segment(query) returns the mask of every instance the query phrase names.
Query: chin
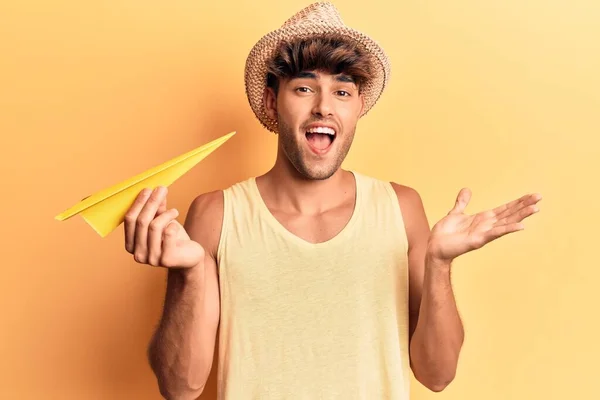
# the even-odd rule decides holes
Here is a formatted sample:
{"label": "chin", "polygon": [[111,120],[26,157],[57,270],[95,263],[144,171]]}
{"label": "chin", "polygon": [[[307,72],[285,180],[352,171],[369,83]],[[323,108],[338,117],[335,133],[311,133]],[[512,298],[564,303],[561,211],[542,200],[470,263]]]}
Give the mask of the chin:
{"label": "chin", "polygon": [[295,168],[301,176],[308,180],[324,180],[328,179],[336,173],[340,166],[334,165],[330,162],[325,162],[324,160],[320,162],[306,163],[307,162],[294,163]]}

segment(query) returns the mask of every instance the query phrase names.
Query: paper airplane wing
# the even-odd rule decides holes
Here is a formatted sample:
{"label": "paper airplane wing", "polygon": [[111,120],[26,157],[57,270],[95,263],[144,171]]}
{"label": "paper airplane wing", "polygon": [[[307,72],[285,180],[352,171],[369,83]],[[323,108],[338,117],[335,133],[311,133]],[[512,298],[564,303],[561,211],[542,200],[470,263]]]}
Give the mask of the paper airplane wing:
{"label": "paper airplane wing", "polygon": [[125,215],[143,188],[154,188],[158,186],[169,186],[233,136],[237,132],[232,132],[204,145],[139,174],[122,182],[87,197],[75,205],[55,217],[60,222],[80,213],[83,218],[101,237],[105,237],[122,223]]}

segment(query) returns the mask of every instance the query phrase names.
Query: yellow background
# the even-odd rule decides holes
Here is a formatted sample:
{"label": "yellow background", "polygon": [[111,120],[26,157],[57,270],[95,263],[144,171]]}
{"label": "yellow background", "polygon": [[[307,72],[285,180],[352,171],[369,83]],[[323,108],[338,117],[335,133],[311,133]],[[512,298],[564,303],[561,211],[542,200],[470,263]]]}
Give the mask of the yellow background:
{"label": "yellow background", "polygon": [[[276,137],[262,130],[247,105],[242,81],[246,54],[260,36],[278,25],[309,2],[265,0],[227,2],[188,0],[37,1],[7,0],[0,5],[0,130],[2,137],[2,249],[0,365],[0,399],[160,399],[157,387],[145,359],[146,345],[160,314],[166,271],[136,264],[124,248],[121,228],[103,240],[79,218],[57,223],[52,217],[86,196],[235,129],[239,134],[173,185],[168,202],[184,215],[191,200],[200,192],[217,189],[265,171],[274,161]],[[415,187],[423,197],[431,225],[450,209],[461,186],[474,191],[469,213],[493,207],[531,191],[542,192],[541,212],[526,222],[526,230],[504,238],[456,260],[453,274],[457,299],[466,329],[466,340],[455,382],[444,392],[436,396],[414,383],[413,400],[595,399],[600,353],[598,319],[598,191],[600,115],[600,2],[594,0],[337,1],[345,22],[375,37],[387,49],[394,69],[391,84],[376,108],[360,122],[357,137],[345,167]],[[213,374],[205,397],[214,397]]]}

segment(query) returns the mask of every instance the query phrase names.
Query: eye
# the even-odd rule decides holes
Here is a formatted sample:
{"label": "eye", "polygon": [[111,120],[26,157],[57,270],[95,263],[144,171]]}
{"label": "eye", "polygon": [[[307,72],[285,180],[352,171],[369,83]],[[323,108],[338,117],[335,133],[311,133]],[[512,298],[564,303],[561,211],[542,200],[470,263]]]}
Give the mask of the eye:
{"label": "eye", "polygon": [[349,97],[351,94],[349,92],[342,90],[341,90],[337,92],[339,93],[337,94],[341,94],[344,97]]}
{"label": "eye", "polygon": [[308,93],[310,90],[310,88],[306,87],[300,87],[296,88],[296,91],[303,93]]}

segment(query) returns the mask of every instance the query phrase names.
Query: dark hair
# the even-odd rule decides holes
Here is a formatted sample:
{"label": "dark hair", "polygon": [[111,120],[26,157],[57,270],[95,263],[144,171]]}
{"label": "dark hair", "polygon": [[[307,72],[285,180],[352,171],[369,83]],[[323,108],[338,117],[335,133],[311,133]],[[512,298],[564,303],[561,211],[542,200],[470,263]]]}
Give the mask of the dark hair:
{"label": "dark hair", "polygon": [[339,35],[332,34],[304,39],[298,39],[293,41],[281,43],[276,54],[267,66],[267,86],[273,88],[277,95],[280,78],[294,78],[307,71],[319,71],[331,74],[345,74],[351,77],[360,90],[363,84],[372,78],[373,72],[369,60],[357,44]]}

